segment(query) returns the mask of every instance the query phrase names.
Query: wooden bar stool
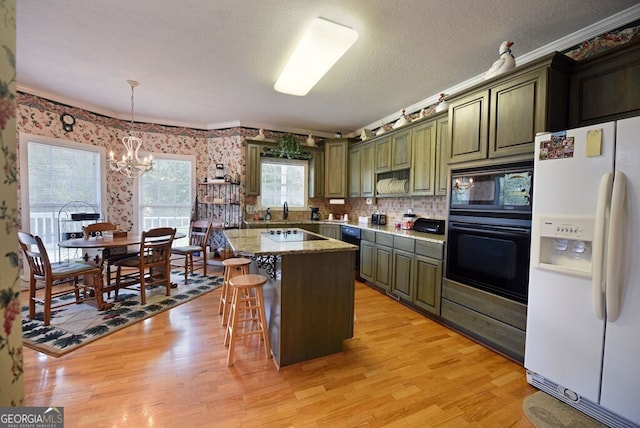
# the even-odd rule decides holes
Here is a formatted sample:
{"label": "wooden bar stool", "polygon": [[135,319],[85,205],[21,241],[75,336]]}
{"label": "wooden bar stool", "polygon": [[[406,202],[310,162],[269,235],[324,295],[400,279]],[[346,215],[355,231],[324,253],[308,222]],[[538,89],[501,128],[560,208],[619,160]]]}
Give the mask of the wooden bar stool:
{"label": "wooden bar stool", "polygon": [[231,303],[232,295],[233,294],[231,288],[228,283],[230,279],[236,276],[249,274],[249,266],[252,260],[245,258],[229,258],[222,262],[225,267],[223,280],[223,284],[221,293],[218,313],[222,315],[221,322],[223,326],[227,325],[229,314],[229,307]]}
{"label": "wooden bar stool", "polygon": [[259,335],[264,343],[266,358],[270,358],[271,354],[268,329],[262,289],[267,280],[265,276],[254,274],[249,274],[232,277],[229,281],[229,285],[233,290],[233,295],[230,307],[230,314],[224,344],[229,346],[227,361],[228,366],[233,366],[234,349],[236,341],[239,338],[254,335]]}

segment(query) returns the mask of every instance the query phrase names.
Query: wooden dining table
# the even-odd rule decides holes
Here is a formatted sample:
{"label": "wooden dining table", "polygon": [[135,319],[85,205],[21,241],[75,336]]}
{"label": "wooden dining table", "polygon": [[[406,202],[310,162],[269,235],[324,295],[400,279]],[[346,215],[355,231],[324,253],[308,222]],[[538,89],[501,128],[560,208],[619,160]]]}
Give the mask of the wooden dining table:
{"label": "wooden dining table", "polygon": [[[139,245],[142,240],[142,235],[136,235],[128,234],[124,236],[119,235],[115,236],[108,235],[85,238],[74,238],[61,241],[57,244],[62,248],[89,249],[109,249],[121,247],[126,247],[132,245]],[[176,232],[174,239],[180,239],[186,237],[186,234],[182,232]]]}
{"label": "wooden dining table", "polygon": [[[116,248],[122,248],[126,249],[129,246],[139,245],[142,241],[142,234],[125,234],[127,235],[118,234],[114,236],[110,234],[85,238],[74,238],[61,241],[57,244],[62,248],[73,249],[81,249],[85,255],[84,258],[86,262],[93,261],[98,264],[101,260],[90,260],[85,250],[91,250],[102,249],[102,261],[108,260]],[[100,287],[102,293],[111,291],[115,289],[115,284],[107,283]],[[182,232],[175,232],[174,240],[186,237],[186,234]],[[85,278],[85,281],[91,281],[91,278]],[[178,285],[172,283],[172,288]]]}

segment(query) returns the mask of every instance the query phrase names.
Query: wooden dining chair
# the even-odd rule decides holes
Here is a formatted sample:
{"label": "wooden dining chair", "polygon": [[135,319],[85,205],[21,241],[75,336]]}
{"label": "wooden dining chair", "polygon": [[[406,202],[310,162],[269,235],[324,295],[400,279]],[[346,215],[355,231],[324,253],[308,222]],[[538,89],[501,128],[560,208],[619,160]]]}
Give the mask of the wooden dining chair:
{"label": "wooden dining chair", "polygon": [[116,274],[115,297],[117,302],[119,290],[123,288],[139,288],[140,292],[141,304],[146,305],[146,288],[162,284],[166,286],[166,295],[170,296],[171,282],[170,268],[171,248],[176,231],[174,228],[155,228],[142,233],[141,241],[138,255],[121,259],[115,262],[117,269]]}
{"label": "wooden dining chair", "polygon": [[196,268],[202,267],[204,276],[206,276],[207,262],[207,248],[212,226],[211,222],[206,220],[200,220],[191,222],[189,238],[189,245],[185,246],[172,247],[172,254],[179,256],[173,261],[184,259],[184,270],[185,284],[188,284],[188,274],[191,273],[193,274]]}
{"label": "wooden dining chair", "polygon": [[[124,246],[122,247],[113,247],[100,250],[93,250],[96,254],[87,253],[89,260],[95,260],[95,254],[99,256],[99,263],[102,268],[106,265],[106,280],[107,284],[112,284],[111,268],[117,260],[128,257],[136,256],[138,253],[138,248],[129,248]],[[102,236],[106,232],[114,232],[118,230],[117,226],[110,222],[98,222],[83,226],[83,238],[88,239],[91,237],[97,237]]]}
{"label": "wooden dining chair", "polygon": [[[19,230],[18,235],[20,246],[28,262],[30,270],[29,281],[29,319],[35,319],[35,303],[44,304],[44,325],[49,326],[53,309],[75,303],[80,303],[87,300],[96,300],[98,309],[103,310],[105,306],[102,296],[102,270],[97,267],[82,263],[73,262],[69,263],[51,263],[44,245],[40,237],[32,235]],[[54,302],[54,298],[72,293],[76,294],[75,299],[71,301]],[[39,284],[44,290],[44,297],[39,299],[36,295]],[[80,278],[91,277],[90,284],[81,283]],[[62,284],[71,284],[72,287],[62,286]]]}

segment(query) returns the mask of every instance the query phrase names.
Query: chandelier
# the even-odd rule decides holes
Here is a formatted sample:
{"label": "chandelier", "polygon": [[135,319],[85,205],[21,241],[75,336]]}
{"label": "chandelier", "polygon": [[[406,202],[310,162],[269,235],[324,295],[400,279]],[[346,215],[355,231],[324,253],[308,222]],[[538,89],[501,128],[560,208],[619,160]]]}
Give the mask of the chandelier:
{"label": "chandelier", "polygon": [[136,178],[147,172],[152,170],[153,166],[153,160],[151,155],[141,160],[139,157],[138,152],[142,144],[142,140],[132,135],[134,119],[134,88],[140,84],[136,81],[128,80],[127,81],[131,87],[131,128],[128,135],[121,140],[127,152],[122,155],[122,159],[117,161],[114,157],[114,152],[110,150],[110,157],[109,161],[111,170],[117,171],[130,178]]}

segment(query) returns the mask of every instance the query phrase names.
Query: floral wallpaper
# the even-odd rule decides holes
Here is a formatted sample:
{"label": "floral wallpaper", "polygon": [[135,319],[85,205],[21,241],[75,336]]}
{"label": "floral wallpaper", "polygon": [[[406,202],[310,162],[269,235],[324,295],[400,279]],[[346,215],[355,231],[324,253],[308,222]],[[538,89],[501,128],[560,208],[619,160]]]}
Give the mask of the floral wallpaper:
{"label": "floral wallpaper", "polygon": [[16,21],[16,0],[0,1],[0,98],[0,142],[2,169],[0,187],[0,236],[0,308],[3,323],[0,332],[0,371],[2,375],[0,383],[0,407],[21,406],[24,401],[24,385],[22,351],[22,332],[20,318],[20,287],[18,247],[17,236],[17,205],[15,196],[17,183],[16,160],[16,68],[15,57],[16,39],[15,35]]}
{"label": "floral wallpaper", "polygon": [[[56,103],[34,95],[18,93],[17,128],[18,132],[67,140],[106,148],[108,154],[112,149],[116,156],[124,151],[121,140],[129,131],[130,123],[96,114],[85,110]],[[143,150],[148,152],[187,155],[196,156],[196,176],[198,181],[215,176],[215,163],[224,163],[227,174],[236,173],[244,175],[244,150],[242,146],[242,129],[236,128],[221,130],[198,130],[153,124],[135,123],[132,132],[143,141]],[[106,219],[118,225],[121,230],[131,230],[133,214],[133,199],[132,180],[116,172],[107,170],[107,206]],[[64,132],[60,118],[62,113],[69,113],[77,119],[71,132]]]}

